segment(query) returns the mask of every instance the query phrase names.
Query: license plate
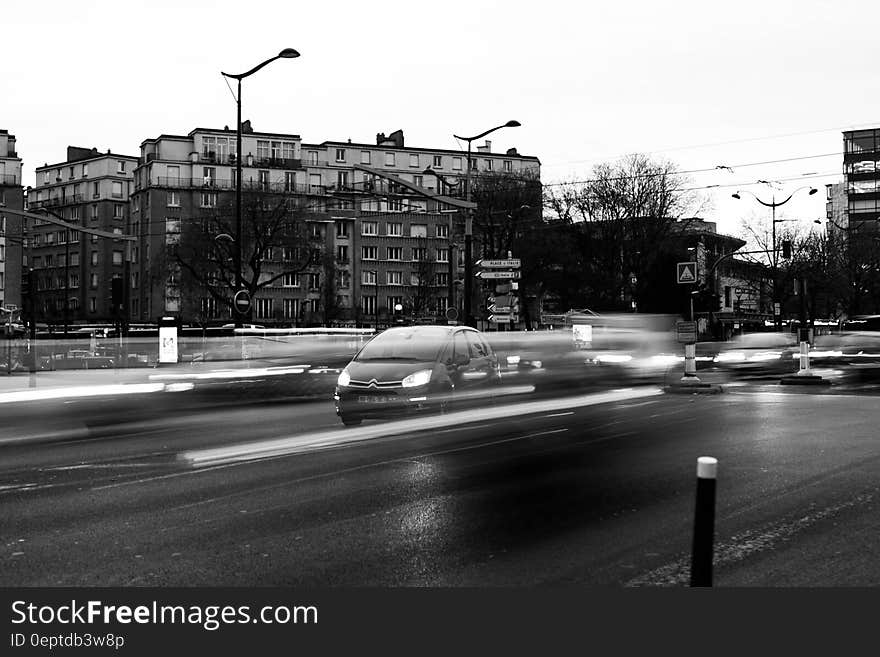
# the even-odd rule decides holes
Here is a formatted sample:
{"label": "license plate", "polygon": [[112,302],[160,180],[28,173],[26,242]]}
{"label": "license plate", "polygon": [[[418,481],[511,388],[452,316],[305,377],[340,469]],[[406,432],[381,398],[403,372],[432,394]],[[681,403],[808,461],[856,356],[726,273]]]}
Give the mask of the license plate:
{"label": "license plate", "polygon": [[379,404],[386,403],[390,399],[382,396],[364,395],[358,395],[358,402],[362,403],[373,404]]}

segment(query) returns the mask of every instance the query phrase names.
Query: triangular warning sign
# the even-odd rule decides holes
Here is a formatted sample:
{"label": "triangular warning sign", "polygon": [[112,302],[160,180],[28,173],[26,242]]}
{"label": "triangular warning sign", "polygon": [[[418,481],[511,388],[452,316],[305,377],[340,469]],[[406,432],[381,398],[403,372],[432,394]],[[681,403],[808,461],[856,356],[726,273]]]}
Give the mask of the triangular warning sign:
{"label": "triangular warning sign", "polygon": [[695,270],[693,263],[681,263],[678,268],[678,283],[692,283],[696,281]]}

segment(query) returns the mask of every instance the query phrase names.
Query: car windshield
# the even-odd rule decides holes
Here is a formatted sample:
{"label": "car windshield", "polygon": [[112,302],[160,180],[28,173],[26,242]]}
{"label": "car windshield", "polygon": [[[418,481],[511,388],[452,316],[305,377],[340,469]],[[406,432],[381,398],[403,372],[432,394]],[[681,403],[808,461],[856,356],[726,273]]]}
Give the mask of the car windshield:
{"label": "car windshield", "polygon": [[379,335],[369,342],[357,357],[356,361],[381,360],[396,360],[435,361],[440,350],[446,342],[449,336],[449,331],[441,328],[407,328],[389,330]]}

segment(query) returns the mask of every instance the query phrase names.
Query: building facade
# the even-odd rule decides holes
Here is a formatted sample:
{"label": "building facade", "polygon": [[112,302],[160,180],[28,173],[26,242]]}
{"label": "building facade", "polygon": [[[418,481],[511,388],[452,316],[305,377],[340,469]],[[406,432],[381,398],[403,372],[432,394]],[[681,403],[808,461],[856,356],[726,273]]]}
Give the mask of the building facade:
{"label": "building facade", "polygon": [[114,323],[124,318],[123,300],[113,298],[113,279],[122,279],[122,284],[116,284],[117,296],[123,296],[136,281],[128,276],[128,261],[137,251],[128,249],[123,241],[87,233],[60,225],[59,220],[72,226],[81,226],[111,234],[127,235],[130,228],[129,202],[133,171],[138,162],[136,157],[70,146],[63,162],[36,168],[36,187],[28,189],[27,207],[29,211],[48,216],[46,221],[28,221],[28,262],[31,269],[31,293],[34,303],[35,321],[53,326],[81,323]]}
{"label": "building facade", "polygon": [[[242,125],[242,222],[248,224],[255,204],[284,209],[290,220],[302,224],[298,240],[260,251],[260,263],[251,262],[247,256],[257,253],[242,239],[243,278],[253,280],[259,266],[259,286],[252,299],[251,319],[258,324],[289,326],[325,324],[387,325],[403,321],[439,321],[449,305],[460,305],[461,254],[455,250],[463,232],[459,216],[438,198],[466,175],[467,157],[458,151],[405,147],[402,132],[378,135],[375,144],[330,141],[304,144],[298,134],[255,132],[247,121]],[[197,128],[186,135],[164,135],[142,142],[140,159],[135,171],[131,210],[133,232],[140,237],[140,254],[131,271],[140,279],[140,292],[130,300],[131,318],[149,322],[161,315],[178,316],[185,322],[232,322],[230,307],[187,279],[188,262],[180,256],[189,225],[213,226],[218,235],[200,235],[214,254],[221,252],[216,243],[226,241],[228,252],[234,253],[237,147],[235,130]],[[520,156],[512,150],[502,155],[490,153],[488,141],[472,158],[472,175],[495,170],[515,172],[538,167],[537,158]],[[199,264],[227,275],[219,277],[233,290],[228,268],[215,260]],[[312,254],[305,262],[296,258],[301,248]],[[442,179],[424,171],[428,166],[442,174]]]}
{"label": "building facade", "polygon": [[[20,215],[4,214],[3,209],[7,208],[20,211],[24,209],[24,193],[22,183],[22,161],[16,150],[16,138],[4,129],[0,129],[0,307],[22,309],[21,283],[22,271],[22,221]],[[0,318],[0,322],[5,322],[11,319],[4,314]]]}

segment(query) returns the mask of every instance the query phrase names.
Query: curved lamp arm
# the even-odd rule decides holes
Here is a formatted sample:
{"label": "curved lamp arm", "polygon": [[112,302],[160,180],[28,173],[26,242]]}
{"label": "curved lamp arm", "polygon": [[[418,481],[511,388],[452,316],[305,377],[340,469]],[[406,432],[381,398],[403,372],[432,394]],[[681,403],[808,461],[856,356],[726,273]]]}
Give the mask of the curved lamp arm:
{"label": "curved lamp arm", "polygon": [[517,127],[521,126],[521,123],[515,120],[510,120],[504,124],[497,126],[472,137],[463,137],[456,135],[452,135],[457,139],[463,140],[469,142],[479,139],[495,131],[505,127]]}
{"label": "curved lamp arm", "polygon": [[222,76],[240,80],[253,74],[270,63],[280,58],[295,58],[300,56],[299,52],[291,48],[286,48],[279,53],[279,54],[264,61],[245,73],[237,74],[226,73],[221,71]]}

